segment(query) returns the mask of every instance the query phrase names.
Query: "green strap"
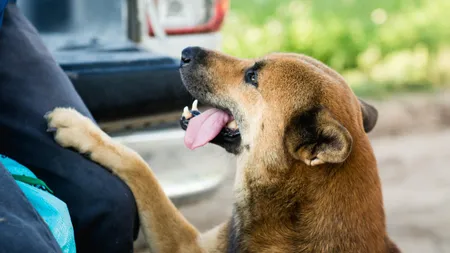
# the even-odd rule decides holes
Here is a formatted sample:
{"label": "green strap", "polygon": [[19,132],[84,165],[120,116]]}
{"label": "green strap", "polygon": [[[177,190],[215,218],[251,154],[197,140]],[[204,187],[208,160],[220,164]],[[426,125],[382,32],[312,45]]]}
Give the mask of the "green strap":
{"label": "green strap", "polygon": [[45,183],[45,182],[39,179],[21,175],[12,174],[12,177],[16,180],[33,186],[37,186],[41,187],[48,192],[53,194],[53,192]]}

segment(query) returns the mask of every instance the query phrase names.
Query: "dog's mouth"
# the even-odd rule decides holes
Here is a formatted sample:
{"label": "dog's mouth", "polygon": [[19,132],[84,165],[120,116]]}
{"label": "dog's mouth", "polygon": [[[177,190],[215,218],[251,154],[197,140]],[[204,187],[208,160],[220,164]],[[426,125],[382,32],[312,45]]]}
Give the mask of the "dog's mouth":
{"label": "dog's mouth", "polygon": [[191,110],[187,106],[184,108],[180,122],[182,129],[186,130],[185,138],[184,140],[186,147],[192,150],[205,145],[209,143],[213,143],[221,146],[231,152],[235,149],[238,144],[240,144],[241,135],[237,124],[233,116],[229,110],[223,110],[215,108],[208,109],[202,113],[197,108],[198,101],[196,99],[193,103]]}

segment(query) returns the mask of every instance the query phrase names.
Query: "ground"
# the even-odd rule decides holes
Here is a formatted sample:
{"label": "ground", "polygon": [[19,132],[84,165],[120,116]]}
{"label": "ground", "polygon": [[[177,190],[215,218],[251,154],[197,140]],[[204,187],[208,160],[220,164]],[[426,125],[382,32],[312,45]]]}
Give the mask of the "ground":
{"label": "ground", "polygon": [[[450,101],[448,92],[439,96],[433,95],[424,98],[400,99],[391,102],[378,104],[380,115],[379,124],[373,133],[369,135],[377,158],[380,175],[382,182],[389,236],[396,242],[403,252],[414,253],[439,253],[450,252],[450,147],[449,108]],[[234,175],[233,158],[226,157],[229,161],[229,174],[227,179],[216,194],[211,198],[194,205],[181,208],[182,213],[200,230],[204,231],[224,221],[231,213],[232,199],[232,184]],[[216,156],[210,159],[218,159]]]}

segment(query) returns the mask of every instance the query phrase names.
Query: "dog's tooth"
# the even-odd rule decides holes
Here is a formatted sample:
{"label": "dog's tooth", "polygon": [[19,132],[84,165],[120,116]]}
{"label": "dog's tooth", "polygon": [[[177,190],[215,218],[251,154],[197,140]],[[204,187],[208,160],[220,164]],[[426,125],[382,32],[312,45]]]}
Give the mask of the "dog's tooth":
{"label": "dog's tooth", "polygon": [[237,129],[238,128],[237,124],[235,120],[231,121],[227,124],[228,129],[229,128],[232,129]]}
{"label": "dog's tooth", "polygon": [[189,110],[188,106],[187,106],[185,107],[184,107],[183,111],[182,116],[186,118],[186,119],[190,119],[192,116],[192,114]]}
{"label": "dog's tooth", "polygon": [[192,110],[194,111],[198,111],[198,100],[194,100],[192,106]]}

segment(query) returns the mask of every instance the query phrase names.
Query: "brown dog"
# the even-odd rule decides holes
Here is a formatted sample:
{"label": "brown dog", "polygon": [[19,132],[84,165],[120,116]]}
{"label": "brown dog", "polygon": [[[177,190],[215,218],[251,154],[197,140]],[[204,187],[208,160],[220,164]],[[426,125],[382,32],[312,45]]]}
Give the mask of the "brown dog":
{"label": "brown dog", "polygon": [[[366,133],[374,127],[377,117],[376,110],[356,97],[341,76],[317,60],[298,54],[271,54],[258,60],[246,60],[234,58],[220,53],[199,48],[186,48],[182,54],[181,74],[185,85],[191,94],[202,102],[216,108],[200,114],[194,109],[183,113],[182,126],[187,129],[185,143],[190,149],[212,142],[237,155],[237,174],[234,191],[235,201],[233,214],[229,221],[202,235],[181,215],[166,196],[148,165],[137,153],[115,142],[88,119],[71,109],[57,108],[47,116],[49,127],[56,129],[55,140],[63,146],[76,148],[79,152],[90,154],[90,158],[111,170],[129,185],[136,199],[143,228],[152,252],[170,253],[183,252],[256,252],[260,253],[295,252],[400,252],[387,236],[380,181],[375,158]],[[234,127],[234,119],[239,129]]]}

